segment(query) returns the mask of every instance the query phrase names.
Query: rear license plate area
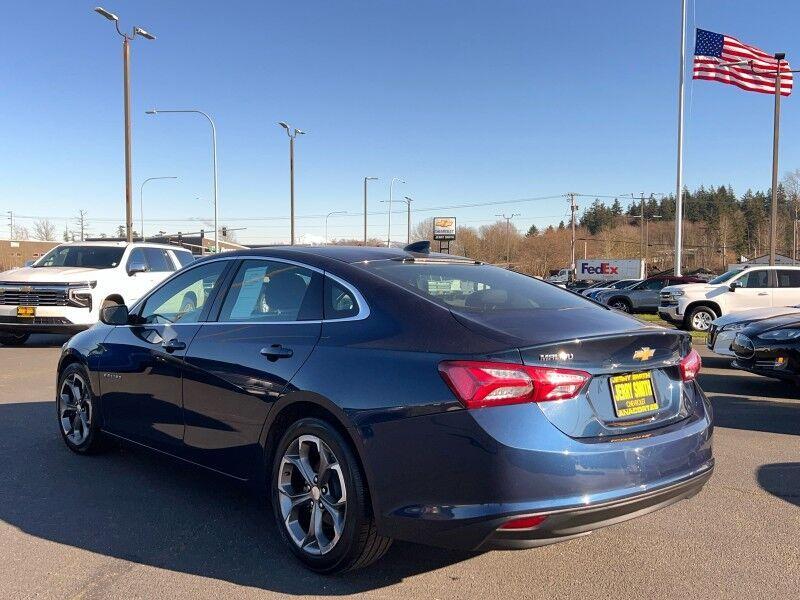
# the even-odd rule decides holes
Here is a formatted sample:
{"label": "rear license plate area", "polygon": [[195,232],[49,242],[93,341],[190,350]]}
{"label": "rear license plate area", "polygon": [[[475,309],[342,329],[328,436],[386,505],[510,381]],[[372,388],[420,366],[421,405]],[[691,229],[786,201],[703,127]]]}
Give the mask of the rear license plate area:
{"label": "rear license plate area", "polygon": [[17,317],[26,318],[34,318],[36,314],[36,308],[33,306],[17,306]]}
{"label": "rear license plate area", "polygon": [[654,388],[651,371],[645,371],[610,376],[609,381],[615,413],[618,418],[623,418],[642,415],[656,411],[659,407]]}

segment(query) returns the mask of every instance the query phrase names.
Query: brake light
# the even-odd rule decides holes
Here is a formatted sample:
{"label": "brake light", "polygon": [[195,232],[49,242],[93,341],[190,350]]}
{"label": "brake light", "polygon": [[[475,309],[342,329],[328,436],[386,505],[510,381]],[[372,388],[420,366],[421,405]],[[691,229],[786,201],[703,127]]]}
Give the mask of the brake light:
{"label": "brake light", "polygon": [[680,362],[679,366],[682,380],[685,382],[694,381],[701,370],[702,362],[701,356],[693,348]]}
{"label": "brake light", "polygon": [[576,370],[484,361],[445,361],[439,364],[440,374],[460,401],[467,409],[532,402],[538,402],[574,398],[591,377],[589,373]]}
{"label": "brake light", "polygon": [[548,515],[532,515],[513,519],[505,523],[498,528],[500,530],[521,530],[532,529],[539,526],[543,522],[546,520]]}

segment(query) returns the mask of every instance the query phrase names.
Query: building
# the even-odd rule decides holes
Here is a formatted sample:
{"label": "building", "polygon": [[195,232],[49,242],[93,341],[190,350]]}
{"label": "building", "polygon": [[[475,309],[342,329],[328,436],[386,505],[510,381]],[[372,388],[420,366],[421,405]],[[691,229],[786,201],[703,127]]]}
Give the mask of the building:
{"label": "building", "polygon": [[[192,251],[192,253],[199,256],[210,252],[214,245],[213,237],[201,234],[199,235],[195,234],[185,235],[179,233],[174,235],[152,236],[148,236],[145,241],[152,243],[176,245],[183,247]],[[219,240],[220,251],[228,251],[245,249],[248,247],[243,245],[222,239]],[[125,241],[125,238],[113,237],[108,237],[104,238],[87,238],[87,241]],[[133,241],[141,241],[140,237]]]}
{"label": "building", "polygon": [[0,271],[4,271],[12,268],[16,268],[24,266],[26,262],[37,259],[42,256],[50,250],[60,244],[60,242],[52,241],[28,240],[6,240],[0,239]]}

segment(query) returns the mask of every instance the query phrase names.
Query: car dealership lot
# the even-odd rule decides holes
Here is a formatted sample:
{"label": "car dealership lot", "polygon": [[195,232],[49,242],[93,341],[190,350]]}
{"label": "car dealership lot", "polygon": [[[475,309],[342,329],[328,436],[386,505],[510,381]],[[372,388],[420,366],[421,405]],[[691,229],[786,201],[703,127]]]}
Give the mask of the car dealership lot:
{"label": "car dealership lot", "polygon": [[710,356],[698,339],[695,345],[706,361],[701,381],[715,407],[718,428],[715,434],[716,474],[699,496],[648,516],[569,542],[529,551],[465,554],[397,542],[380,562],[364,570],[329,579],[308,572],[283,551],[271,518],[258,495],[230,481],[139,451],[124,449],[89,458],[72,455],[58,437],[54,406],[55,364],[62,339],[35,337],[24,348],[0,348],[0,409],[4,431],[0,439],[0,520],[2,596],[14,598],[203,597],[339,596],[363,592],[366,596],[403,598],[496,597],[674,597],[693,593],[722,598],[790,598],[800,586],[800,401],[793,387],[729,369],[725,360]]}

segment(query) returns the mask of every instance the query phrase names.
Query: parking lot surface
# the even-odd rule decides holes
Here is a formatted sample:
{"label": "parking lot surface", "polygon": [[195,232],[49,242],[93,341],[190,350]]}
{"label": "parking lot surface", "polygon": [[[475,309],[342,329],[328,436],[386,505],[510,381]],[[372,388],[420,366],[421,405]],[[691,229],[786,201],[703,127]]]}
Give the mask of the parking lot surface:
{"label": "parking lot surface", "polygon": [[282,549],[264,500],[251,490],[222,478],[143,451],[122,448],[94,457],[78,457],[67,450],[59,437],[55,415],[55,365],[63,338],[35,336],[23,348],[0,348],[0,574],[3,598],[251,598],[348,596],[391,598],[797,598],[800,587],[800,395],[795,387],[732,370],[697,344],[705,362],[701,383],[715,406],[715,476],[698,496],[655,513],[570,542],[527,551],[472,554],[398,543],[372,568],[336,577],[321,577],[304,570]]}

